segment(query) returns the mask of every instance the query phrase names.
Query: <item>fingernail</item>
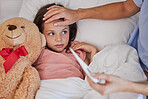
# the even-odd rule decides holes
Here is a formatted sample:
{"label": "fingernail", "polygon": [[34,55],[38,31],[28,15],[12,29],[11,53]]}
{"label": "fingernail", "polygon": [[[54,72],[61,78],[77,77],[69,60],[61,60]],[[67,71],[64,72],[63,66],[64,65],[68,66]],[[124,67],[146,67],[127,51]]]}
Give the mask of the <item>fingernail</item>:
{"label": "fingernail", "polygon": [[55,23],[54,26],[57,26],[59,24]]}
{"label": "fingernail", "polygon": [[45,16],[47,14],[42,15]]}
{"label": "fingernail", "polygon": [[45,18],[42,19],[45,20]]}

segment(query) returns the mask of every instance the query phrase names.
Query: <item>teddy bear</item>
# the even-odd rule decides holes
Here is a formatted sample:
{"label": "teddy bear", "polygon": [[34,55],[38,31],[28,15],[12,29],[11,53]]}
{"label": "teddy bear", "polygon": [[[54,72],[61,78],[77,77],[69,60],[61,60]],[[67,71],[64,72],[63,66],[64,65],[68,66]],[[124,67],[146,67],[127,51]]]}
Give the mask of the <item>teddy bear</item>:
{"label": "teddy bear", "polygon": [[32,65],[39,56],[46,43],[45,38],[39,31],[37,26],[32,22],[26,19],[20,17],[16,17],[7,20],[0,25],[0,99],[33,99],[39,87],[40,83],[40,78],[38,73],[36,69]]}

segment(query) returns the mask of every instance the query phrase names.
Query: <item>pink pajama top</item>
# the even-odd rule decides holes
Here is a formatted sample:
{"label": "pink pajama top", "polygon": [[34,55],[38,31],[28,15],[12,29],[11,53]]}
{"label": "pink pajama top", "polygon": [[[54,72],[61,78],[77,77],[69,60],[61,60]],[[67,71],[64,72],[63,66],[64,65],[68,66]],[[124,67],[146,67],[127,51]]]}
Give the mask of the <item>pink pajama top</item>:
{"label": "pink pajama top", "polygon": [[[83,75],[81,66],[79,64],[72,53],[71,52],[67,53],[66,53],[65,49],[63,52],[59,53],[52,51],[48,49],[44,49],[41,53],[41,54],[38,59],[35,63],[34,65],[37,70],[39,73],[41,80],[50,79],[62,78],[73,77],[78,77],[84,79],[84,75]],[[81,50],[76,50],[76,52],[80,57],[83,60],[85,60],[86,56],[86,52],[85,52]],[[73,41],[72,46],[76,43],[77,43],[79,42],[74,42]]]}

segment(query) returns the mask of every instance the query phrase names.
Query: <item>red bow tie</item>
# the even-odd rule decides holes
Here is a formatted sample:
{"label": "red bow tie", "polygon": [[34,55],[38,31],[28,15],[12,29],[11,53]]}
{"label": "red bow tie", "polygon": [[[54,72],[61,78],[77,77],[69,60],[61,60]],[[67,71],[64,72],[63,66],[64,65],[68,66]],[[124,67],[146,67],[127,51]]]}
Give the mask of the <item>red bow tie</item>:
{"label": "red bow tie", "polygon": [[20,57],[18,56],[26,56],[28,53],[24,46],[22,46],[20,47],[14,51],[13,50],[12,48],[3,48],[1,52],[0,50],[0,55],[6,60],[3,65],[5,70],[5,73],[7,73],[15,63]]}

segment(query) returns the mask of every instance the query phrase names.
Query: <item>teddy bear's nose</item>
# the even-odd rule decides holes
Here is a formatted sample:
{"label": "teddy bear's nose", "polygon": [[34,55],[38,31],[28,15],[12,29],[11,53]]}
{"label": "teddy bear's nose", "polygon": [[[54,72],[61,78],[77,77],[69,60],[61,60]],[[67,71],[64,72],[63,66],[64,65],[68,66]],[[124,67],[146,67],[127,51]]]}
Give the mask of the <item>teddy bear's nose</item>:
{"label": "teddy bear's nose", "polygon": [[17,27],[14,25],[9,25],[8,29],[11,31],[16,29]]}

